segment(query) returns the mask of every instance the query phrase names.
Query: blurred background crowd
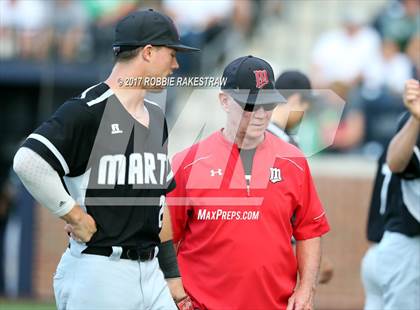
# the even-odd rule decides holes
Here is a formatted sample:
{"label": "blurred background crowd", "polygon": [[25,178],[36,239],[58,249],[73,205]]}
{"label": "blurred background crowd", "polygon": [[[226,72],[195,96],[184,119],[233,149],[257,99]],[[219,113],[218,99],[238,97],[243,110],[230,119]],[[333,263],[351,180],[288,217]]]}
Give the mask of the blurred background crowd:
{"label": "blurred background crowd", "polygon": [[230,0],[223,1],[127,0],[122,1],[114,0],[93,1],[65,0],[50,1],[36,0],[1,0],[0,5],[0,38],[1,84],[9,86],[39,84],[41,92],[36,100],[31,96],[32,106],[38,106],[33,115],[41,112],[41,119],[58,104],[53,90],[47,90],[51,84],[65,84],[76,89],[100,79],[108,72],[112,65],[112,46],[114,24],[128,12],[142,8],[151,7],[164,12],[173,18],[185,43],[201,47],[202,52],[189,55],[178,54],[180,68],[178,75],[217,75],[227,60],[242,54],[252,53],[270,60],[277,72],[290,68],[299,69],[310,75],[314,88],[330,89],[346,101],[346,108],[333,145],[328,151],[347,152],[363,152],[369,155],[381,153],[376,149],[383,145],[393,131],[393,117],[401,111],[400,99],[404,81],[419,74],[420,59],[418,54],[420,46],[419,21],[419,1],[411,0],[334,1],[296,1]]}
{"label": "blurred background crowd", "polygon": [[[355,154],[368,158],[377,158],[394,133],[397,120],[404,108],[401,97],[405,80],[420,77],[420,2],[416,0],[318,0],[310,1],[266,0],[76,0],[0,0],[0,89],[2,97],[0,108],[0,259],[12,266],[13,257],[32,256],[34,249],[32,239],[21,241],[23,250],[14,250],[14,241],[4,238],[6,227],[13,230],[13,217],[19,218],[22,234],[33,231],[33,213],[18,207],[23,195],[16,195],[21,189],[10,170],[13,156],[20,142],[43,120],[68,98],[77,95],[86,88],[101,81],[109,72],[113,63],[112,45],[114,26],[119,19],[134,10],[152,8],[162,11],[174,19],[184,43],[201,48],[202,52],[189,55],[177,55],[180,66],[177,75],[196,75],[219,76],[224,65],[235,57],[250,54],[267,59],[278,73],[288,69],[298,69],[310,76],[314,89],[330,89],[344,100],[345,104],[338,128],[331,128],[322,119],[310,127],[311,137],[303,148],[309,150],[324,145],[329,146],[316,156],[327,154]],[[31,295],[33,291],[32,283],[25,280],[13,281],[9,279],[22,277],[26,267],[0,268],[0,295],[17,296]],[[185,96],[177,91],[169,91],[168,118],[176,119],[177,106],[181,106]],[[324,143],[331,135],[335,134],[332,145]]]}

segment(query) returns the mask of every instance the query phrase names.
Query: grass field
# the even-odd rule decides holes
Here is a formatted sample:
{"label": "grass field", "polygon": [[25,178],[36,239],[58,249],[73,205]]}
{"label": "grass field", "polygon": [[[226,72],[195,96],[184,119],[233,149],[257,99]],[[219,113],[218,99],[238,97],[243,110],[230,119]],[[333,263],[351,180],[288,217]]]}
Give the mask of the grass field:
{"label": "grass field", "polygon": [[3,310],[55,310],[56,308],[54,302],[42,303],[43,302],[31,301],[12,301],[8,300],[0,299],[0,309]]}

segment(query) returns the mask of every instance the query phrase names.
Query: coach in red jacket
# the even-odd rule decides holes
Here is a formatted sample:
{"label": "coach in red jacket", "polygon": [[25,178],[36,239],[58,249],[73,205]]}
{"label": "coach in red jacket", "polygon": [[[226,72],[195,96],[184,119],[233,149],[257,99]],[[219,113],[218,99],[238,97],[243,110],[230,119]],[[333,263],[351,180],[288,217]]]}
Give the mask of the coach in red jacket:
{"label": "coach in red jacket", "polygon": [[[175,242],[178,242],[178,261],[184,284],[196,307],[200,309],[290,309],[297,310],[313,308],[313,298],[321,256],[321,236],[330,229],[322,206],[315,189],[306,159],[297,148],[266,131],[273,110],[277,104],[286,100],[274,89],[274,75],[271,66],[264,60],[251,56],[237,58],[226,67],[223,74],[227,81],[218,98],[227,115],[226,127],[173,157],[173,165],[177,187],[170,195],[169,202]],[[297,241],[295,256],[291,242],[292,235]],[[300,280],[296,287],[298,273]]]}

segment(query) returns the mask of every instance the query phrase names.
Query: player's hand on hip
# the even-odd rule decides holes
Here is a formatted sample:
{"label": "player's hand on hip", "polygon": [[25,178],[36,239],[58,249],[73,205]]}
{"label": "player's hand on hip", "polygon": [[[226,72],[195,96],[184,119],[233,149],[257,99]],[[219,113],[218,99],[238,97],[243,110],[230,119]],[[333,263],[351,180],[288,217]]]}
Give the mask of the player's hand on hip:
{"label": "player's hand on hip", "polygon": [[412,79],[407,81],[406,80],[405,87],[403,97],[404,103],[406,107],[414,117],[418,120],[420,120],[420,86],[419,81]]}
{"label": "player's hand on hip", "polygon": [[97,231],[96,224],[93,218],[83,210],[79,205],[75,205],[70,212],[63,216],[62,219],[66,221],[66,224],[64,228],[67,233],[75,240],[79,242],[88,242],[92,238],[93,234]]}
{"label": "player's hand on hip", "polygon": [[312,310],[314,309],[313,304],[313,289],[301,287],[298,287],[289,299],[288,301],[288,305],[286,310]]}

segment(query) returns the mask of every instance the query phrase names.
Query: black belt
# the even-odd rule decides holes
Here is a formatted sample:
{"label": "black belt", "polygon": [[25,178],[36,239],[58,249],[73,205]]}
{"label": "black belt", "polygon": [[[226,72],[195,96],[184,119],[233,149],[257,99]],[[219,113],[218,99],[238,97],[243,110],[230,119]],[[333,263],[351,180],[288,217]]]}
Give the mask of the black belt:
{"label": "black belt", "polygon": [[[120,258],[125,259],[145,261],[149,261],[153,259],[155,255],[155,248],[144,249],[140,249],[131,247],[126,247],[122,246],[122,252]],[[113,252],[112,247],[96,247],[90,246],[81,252],[87,254],[91,254],[105,256],[111,256],[112,252]]]}

